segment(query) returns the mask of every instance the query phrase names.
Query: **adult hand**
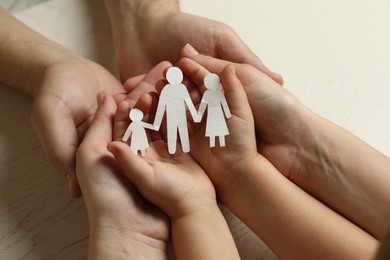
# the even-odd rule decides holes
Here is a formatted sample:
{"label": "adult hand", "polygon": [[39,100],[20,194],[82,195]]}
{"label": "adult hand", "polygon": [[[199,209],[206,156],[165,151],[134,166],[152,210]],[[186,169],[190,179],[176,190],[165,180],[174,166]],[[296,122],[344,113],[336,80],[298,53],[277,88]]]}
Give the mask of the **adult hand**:
{"label": "adult hand", "polygon": [[196,85],[201,86],[204,78],[209,72],[221,74],[225,67],[230,64],[234,65],[238,77],[244,87],[250,106],[252,110],[256,129],[257,145],[258,151],[263,155],[283,174],[293,180],[298,177],[301,168],[300,161],[301,152],[304,148],[304,138],[310,123],[309,111],[293,96],[269,77],[252,66],[248,65],[229,62],[202,55],[194,55],[183,48],[183,55],[192,59],[184,58],[179,61],[179,65],[182,70]]}
{"label": "adult hand", "polygon": [[169,237],[169,229],[166,216],[142,198],[134,186],[119,169],[112,154],[107,150],[107,146],[112,140],[112,127],[117,106],[111,95],[100,93],[98,97],[99,106],[90,128],[87,133],[77,152],[77,175],[83,195],[89,216],[91,238],[90,247],[90,259],[132,258],[153,259],[166,259],[167,242]]}
{"label": "adult hand", "polygon": [[81,58],[72,56],[68,59],[64,59],[61,61],[49,66],[44,73],[43,79],[39,87],[35,89],[33,94],[34,98],[32,117],[32,121],[34,128],[38,135],[45,150],[55,167],[66,177],[68,183],[70,195],[74,198],[80,196],[80,191],[75,174],[75,165],[76,151],[88,128],[97,106],[96,101],[96,95],[101,91],[106,91],[110,93],[117,93],[123,91],[121,84],[107,71],[99,65],[90,61]]}
{"label": "adult hand", "polygon": [[176,0],[165,0],[147,1],[125,0],[119,1],[121,5],[113,1],[105,0],[110,18],[115,42],[117,63],[121,77],[124,81],[133,76],[145,73],[160,61],[165,60],[175,63],[180,59],[180,50],[185,44],[189,43],[202,53],[211,56],[239,63],[251,64],[281,84],[284,82],[281,76],[268,70],[261,61],[229,26],[223,23],[181,12]]}

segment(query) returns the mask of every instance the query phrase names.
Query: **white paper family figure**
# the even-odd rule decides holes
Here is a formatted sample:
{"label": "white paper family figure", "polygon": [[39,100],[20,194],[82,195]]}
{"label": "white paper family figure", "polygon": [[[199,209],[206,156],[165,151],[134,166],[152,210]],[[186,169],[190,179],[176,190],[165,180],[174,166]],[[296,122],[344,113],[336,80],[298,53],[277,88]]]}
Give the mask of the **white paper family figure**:
{"label": "white paper family figure", "polygon": [[146,149],[149,145],[145,129],[150,129],[158,131],[161,125],[164,113],[166,113],[168,150],[170,154],[174,154],[176,150],[177,135],[179,134],[182,150],[185,154],[190,151],[190,146],[188,132],[186,109],[186,104],[190,112],[194,122],[200,122],[207,107],[206,131],[205,136],[210,138],[210,147],[215,147],[215,138],[219,137],[219,144],[221,147],[225,146],[225,136],[229,134],[225,118],[230,118],[231,114],[223,91],[220,84],[220,77],[216,74],[208,74],[204,79],[204,84],[207,89],[204,94],[201,101],[198,112],[197,112],[186,87],[183,83],[183,73],[178,67],[171,67],[167,72],[166,78],[169,84],[164,87],[160,95],[154,122],[153,125],[142,121],[143,117],[143,112],[138,109],[133,109],[129,112],[129,116],[132,122],[127,129],[122,139],[126,143],[131,135],[130,147],[136,155],[139,150],[144,157]]}
{"label": "white paper family figure", "polygon": [[158,130],[160,128],[164,113],[166,111],[167,129],[168,152],[173,155],[176,150],[177,134],[179,134],[182,149],[185,153],[190,151],[190,147],[188,133],[186,110],[186,104],[195,122],[199,122],[200,120],[186,87],[182,82],[183,80],[183,73],[178,67],[172,67],[167,70],[166,78],[169,84],[164,87],[160,95],[154,123],[154,128]]}
{"label": "white paper family figure", "polygon": [[130,146],[134,153],[137,155],[138,151],[142,152],[141,153],[141,156],[145,156],[145,151],[149,146],[148,140],[145,129],[147,129],[146,128],[155,130],[154,129],[153,125],[142,121],[143,117],[144,116],[142,111],[138,109],[135,108],[129,111],[129,118],[130,118],[132,122],[127,129],[122,139],[125,143],[129,138],[131,135],[131,139]]}
{"label": "white paper family figure", "polygon": [[229,134],[225,118],[230,118],[231,114],[223,91],[220,85],[220,79],[218,75],[213,73],[207,75],[204,79],[204,85],[207,89],[204,93],[199,107],[198,114],[201,118],[202,117],[207,106],[206,131],[205,136],[209,137],[210,141],[210,147],[215,147],[215,137],[218,136],[219,138],[219,145],[224,148],[225,144],[225,135]]}

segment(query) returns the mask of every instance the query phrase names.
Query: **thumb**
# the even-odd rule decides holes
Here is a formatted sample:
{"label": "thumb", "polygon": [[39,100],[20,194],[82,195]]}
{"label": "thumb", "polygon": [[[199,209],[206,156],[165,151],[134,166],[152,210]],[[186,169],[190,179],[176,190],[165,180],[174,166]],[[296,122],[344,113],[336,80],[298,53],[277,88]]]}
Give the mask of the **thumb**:
{"label": "thumb", "polygon": [[147,191],[153,187],[154,179],[154,173],[152,168],[144,159],[137,156],[126,143],[115,141],[109,144],[107,148],[114,156],[119,166],[124,174],[136,185],[138,189],[143,195],[147,197],[148,192]]}
{"label": "thumb", "polygon": [[236,74],[235,67],[232,65],[227,65],[223,70],[221,74],[221,83],[225,92],[226,98],[232,113],[236,115],[241,118],[244,118],[250,121],[254,120],[253,119],[252,113],[246,93],[243,86],[241,82],[238,78]]}
{"label": "thumb", "polygon": [[112,141],[113,122],[117,106],[115,101],[112,95],[106,93],[100,92],[97,97],[98,101],[98,108],[95,114],[90,127],[86,134],[84,138],[83,143],[89,146],[93,145],[97,145],[105,148],[108,143]]}
{"label": "thumb", "polygon": [[34,102],[31,120],[34,129],[42,145],[45,152],[55,168],[65,177],[68,184],[69,193],[73,199],[81,196],[81,192],[77,180],[75,172],[75,166],[76,152],[78,145],[78,137],[76,128],[70,110],[65,107],[62,107],[62,103],[58,103],[58,100],[47,99],[44,97],[37,97]]}
{"label": "thumb", "polygon": [[[236,63],[247,64],[251,65],[256,68],[270,77],[282,86],[284,82],[283,77],[279,74],[274,72],[267,68],[257,56],[257,55],[252,52],[248,46],[239,39],[234,40],[236,41],[227,41],[224,43],[230,46],[223,48],[219,48],[222,50],[218,58],[212,58],[206,56],[198,53],[198,52],[194,47],[189,44],[187,44],[182,48],[181,53],[181,57],[184,58],[184,57],[189,58],[197,62],[209,70],[219,74],[218,69],[221,69],[221,65],[226,65],[231,62]],[[219,60],[219,58],[223,60]]]}

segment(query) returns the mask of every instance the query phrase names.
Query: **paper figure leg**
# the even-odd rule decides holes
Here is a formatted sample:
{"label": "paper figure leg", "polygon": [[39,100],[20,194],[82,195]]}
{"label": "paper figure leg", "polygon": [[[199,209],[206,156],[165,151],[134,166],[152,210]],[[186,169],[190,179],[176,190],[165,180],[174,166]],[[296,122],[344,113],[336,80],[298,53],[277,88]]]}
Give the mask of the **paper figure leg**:
{"label": "paper figure leg", "polygon": [[225,147],[225,136],[219,136],[219,141],[220,147]]}
{"label": "paper figure leg", "polygon": [[131,149],[134,153],[136,156],[138,151],[137,150],[137,149],[131,147]]}
{"label": "paper figure leg", "polygon": [[145,155],[145,150],[147,149],[141,149],[140,152],[141,152],[141,156],[144,157]]}
{"label": "paper figure leg", "polygon": [[180,140],[183,152],[186,153],[188,153],[190,151],[190,147],[189,140],[187,124],[183,124],[182,126],[179,126],[178,130],[179,132]]}
{"label": "paper figure leg", "polygon": [[213,136],[208,137],[210,138],[210,146],[211,148],[215,147],[215,137]]}
{"label": "paper figure leg", "polygon": [[176,148],[177,144],[176,145],[177,139],[177,126],[175,127],[168,128],[167,138],[168,144],[168,151],[170,154],[174,154],[176,152]]}

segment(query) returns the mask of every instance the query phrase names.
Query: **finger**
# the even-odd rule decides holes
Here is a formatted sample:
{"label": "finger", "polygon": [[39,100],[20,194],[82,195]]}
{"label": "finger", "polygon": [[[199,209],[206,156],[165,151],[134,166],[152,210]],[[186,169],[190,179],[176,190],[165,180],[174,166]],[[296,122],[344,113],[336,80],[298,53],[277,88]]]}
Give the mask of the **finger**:
{"label": "finger", "polygon": [[[232,41],[231,39],[227,38],[226,41],[218,41],[216,49],[217,49],[218,57],[219,58],[226,60],[224,65],[227,65],[226,61],[234,62],[235,63],[248,64],[253,66],[261,71],[266,74],[281,85],[283,85],[284,81],[281,75],[270,70],[264,65],[261,61],[237,35],[237,39]],[[216,71],[218,68],[213,66],[215,66],[219,65],[220,72],[222,72],[221,64],[221,60],[215,58],[211,59],[203,59],[209,56],[202,55],[197,52],[194,47],[187,43],[181,50],[181,57],[185,57],[190,58],[199,63],[211,71],[215,73],[220,74]],[[213,67],[212,70],[209,66]]]}
{"label": "finger", "polygon": [[211,72],[220,75],[225,67],[230,64],[235,64],[231,62],[199,54],[194,59],[186,58],[182,58],[179,62],[180,67],[183,71],[194,83],[198,85],[203,84],[203,80],[205,76]]}
{"label": "finger", "polygon": [[[39,96],[35,100],[31,119],[33,127],[38,136],[47,155],[54,166],[66,179],[68,186],[69,193],[72,198],[76,198],[81,196],[81,191],[76,176],[75,172],[76,152],[79,144],[77,132],[71,113],[67,108],[62,106],[64,104],[56,102],[56,100],[41,100],[45,98]],[[47,109],[49,108],[56,108],[54,109]]]}
{"label": "finger", "polygon": [[128,93],[135,89],[136,86],[142,81],[143,81],[146,75],[147,74],[143,74],[141,75],[135,76],[131,78],[127,79],[123,85],[124,90]]}
{"label": "finger", "polygon": [[146,187],[152,185],[153,181],[154,174],[153,170],[149,164],[143,159],[134,154],[130,147],[122,142],[114,141],[107,146],[108,150],[112,153],[122,171],[137,187],[143,195],[145,195],[143,192]]}
{"label": "finger", "polygon": [[[150,96],[152,101],[151,104],[149,111],[147,112],[148,114],[148,118],[149,122],[154,122],[156,110],[157,110],[158,102],[159,98],[157,93],[149,93]],[[151,141],[162,140],[162,133],[161,129],[162,129],[160,126],[160,131],[151,131],[150,133]],[[162,124],[162,125],[164,128],[164,124]]]}
{"label": "finger", "polygon": [[113,97],[109,94],[108,94],[102,92],[98,94],[98,108],[93,119],[90,127],[83,141],[83,144],[90,145],[95,145],[98,143],[105,143],[105,147],[109,142],[111,142],[113,137],[112,130],[115,113],[117,106],[115,101]]}
{"label": "finger", "polygon": [[127,93],[119,93],[114,95],[113,94],[114,99],[117,104],[126,99],[127,95]]}
{"label": "finger", "polygon": [[225,92],[226,99],[233,114],[245,119],[252,120],[252,114],[251,110],[246,93],[242,84],[238,78],[236,74],[235,67],[232,65],[227,65],[221,74],[221,81],[223,88]]}
{"label": "finger", "polygon": [[133,107],[136,103],[141,95],[151,92],[156,91],[156,90],[155,86],[158,81],[164,78],[163,72],[167,67],[171,67],[172,65],[171,63],[167,61],[162,61],[164,62],[161,62],[152,69],[143,79],[128,95],[127,99],[130,103],[131,107]]}
{"label": "finger", "polygon": [[227,60],[238,63],[251,65],[258,69],[267,75],[280,84],[283,85],[283,79],[280,74],[274,72],[269,69],[263,63],[259,58],[239,36],[231,29],[230,32],[226,34],[224,34],[221,40],[217,42],[218,57],[222,59]]}
{"label": "finger", "polygon": [[128,110],[129,105],[127,99],[126,101],[127,95],[122,93],[121,94],[117,94],[113,96],[117,105],[117,107],[114,119],[113,128],[113,132],[112,136],[113,140],[120,140],[123,135],[127,125],[129,124],[129,119],[128,115],[129,109]]}
{"label": "finger", "polygon": [[114,119],[113,130],[113,140],[120,141],[125,133],[125,132],[127,128],[130,123],[129,114],[131,107],[130,102],[126,99],[118,103]]}

